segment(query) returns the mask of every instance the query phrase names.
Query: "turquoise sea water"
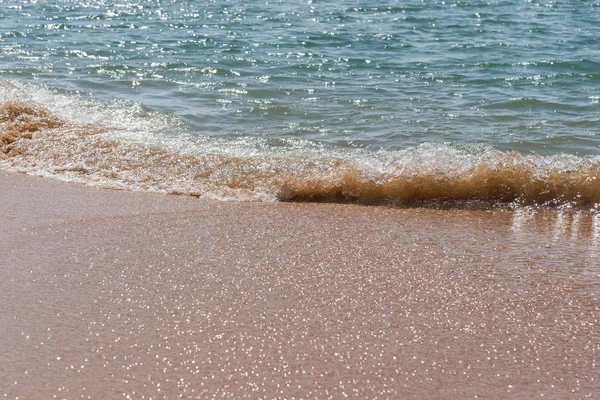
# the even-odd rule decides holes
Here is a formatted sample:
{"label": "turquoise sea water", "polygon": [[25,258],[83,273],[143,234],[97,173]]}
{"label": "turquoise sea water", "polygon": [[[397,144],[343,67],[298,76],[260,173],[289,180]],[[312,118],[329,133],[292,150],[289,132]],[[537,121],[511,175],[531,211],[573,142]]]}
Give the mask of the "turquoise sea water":
{"label": "turquoise sea water", "polygon": [[[417,198],[569,203],[598,189],[588,185],[598,177],[600,137],[600,3],[589,1],[342,1],[102,1],[0,1],[0,100],[14,100],[45,107],[70,125],[57,140],[41,133],[28,142],[27,156],[13,154],[3,161],[5,167],[109,186],[188,193],[207,197],[320,199],[325,200],[405,201],[419,179]],[[115,147],[110,159],[80,135],[78,141],[66,139],[75,124],[91,124],[104,130],[94,141],[111,140]],[[432,177],[452,187],[469,179],[468,195],[442,192],[422,194]],[[538,192],[553,190],[556,178],[564,188],[544,198],[526,191],[536,185]],[[149,149],[169,159],[164,166],[154,153],[135,165]],[[600,202],[600,195],[585,199],[586,206]],[[493,173],[502,175],[501,183],[491,182]],[[483,194],[473,189],[490,186]]]}

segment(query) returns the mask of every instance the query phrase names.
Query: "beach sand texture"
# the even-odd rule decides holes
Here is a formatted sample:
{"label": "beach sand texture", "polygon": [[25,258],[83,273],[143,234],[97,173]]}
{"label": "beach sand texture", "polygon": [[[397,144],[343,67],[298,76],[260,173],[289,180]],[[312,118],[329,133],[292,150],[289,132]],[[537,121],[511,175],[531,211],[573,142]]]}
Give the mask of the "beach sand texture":
{"label": "beach sand texture", "polygon": [[588,212],[526,209],[484,211],[408,209],[328,204],[214,202],[181,196],[103,190],[0,171],[0,253],[0,395],[8,399],[87,398],[345,398],[595,398],[600,392],[599,364],[600,270],[600,216]]}

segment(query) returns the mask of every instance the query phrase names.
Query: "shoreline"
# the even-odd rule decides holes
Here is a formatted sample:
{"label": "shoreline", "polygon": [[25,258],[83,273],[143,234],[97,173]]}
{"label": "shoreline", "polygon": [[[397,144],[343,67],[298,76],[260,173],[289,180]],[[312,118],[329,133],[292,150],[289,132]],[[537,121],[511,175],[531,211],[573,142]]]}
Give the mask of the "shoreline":
{"label": "shoreline", "polygon": [[1,101],[0,104],[0,164],[10,169],[69,181],[84,182],[100,187],[187,195],[200,198],[240,201],[269,201],[361,204],[365,205],[476,209],[493,209],[499,207],[543,207],[597,211],[600,203],[600,157],[589,154],[580,156],[528,154],[511,151],[506,152],[490,147],[482,148],[447,145],[424,144],[401,151],[364,151],[348,152],[332,147],[323,153],[304,145],[283,151],[278,146],[260,146],[260,140],[249,145],[249,151],[238,152],[235,141],[215,142],[209,137],[183,140],[179,145],[154,139],[143,140],[119,138],[119,130],[100,124],[76,122],[60,115],[60,110],[50,111],[47,100],[38,104],[34,99]]}
{"label": "shoreline", "polygon": [[160,194],[107,190],[0,171],[0,201],[5,211],[0,226],[3,256],[0,262],[0,394],[8,398],[114,398],[233,397],[306,398],[375,397],[465,398],[586,397],[598,392],[600,384],[596,378],[600,343],[597,322],[600,315],[600,219],[582,212],[507,210],[484,211],[409,209],[334,204],[223,202]]}

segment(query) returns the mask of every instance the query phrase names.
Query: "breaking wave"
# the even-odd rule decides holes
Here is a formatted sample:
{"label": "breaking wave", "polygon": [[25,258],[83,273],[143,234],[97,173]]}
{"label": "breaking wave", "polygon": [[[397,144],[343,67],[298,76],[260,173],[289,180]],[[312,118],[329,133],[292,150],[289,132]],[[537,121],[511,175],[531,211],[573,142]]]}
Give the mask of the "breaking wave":
{"label": "breaking wave", "polygon": [[340,202],[410,206],[486,208],[502,206],[529,205],[557,207],[598,208],[600,201],[600,158],[596,156],[579,157],[567,155],[546,156],[499,151],[487,146],[467,147],[427,144],[399,151],[344,150],[313,142],[298,140],[271,140],[259,137],[222,138],[197,135],[185,131],[180,122],[172,116],[146,110],[138,104],[110,104],[79,100],[74,95],[57,93],[47,89],[5,82],[0,87],[0,166],[7,169],[114,189],[140,190],[188,195],[206,198],[265,201]]}

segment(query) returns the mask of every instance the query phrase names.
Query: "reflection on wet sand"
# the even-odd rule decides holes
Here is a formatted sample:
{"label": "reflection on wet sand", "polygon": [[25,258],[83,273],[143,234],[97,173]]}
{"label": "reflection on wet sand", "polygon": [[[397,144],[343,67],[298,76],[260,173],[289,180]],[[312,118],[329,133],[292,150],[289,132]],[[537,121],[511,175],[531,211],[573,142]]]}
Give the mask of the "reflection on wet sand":
{"label": "reflection on wet sand", "polygon": [[600,295],[600,218],[590,213],[527,208],[493,211],[402,209],[340,205],[210,202],[191,198],[97,190],[0,172],[0,200],[7,211],[0,224],[4,252],[0,264],[0,327],[0,393],[9,398],[175,398],[343,398],[534,398],[593,398],[600,389],[598,378]]}
{"label": "reflection on wet sand", "polygon": [[600,246],[600,214],[596,214],[593,218],[593,232],[592,247],[596,249]]}

